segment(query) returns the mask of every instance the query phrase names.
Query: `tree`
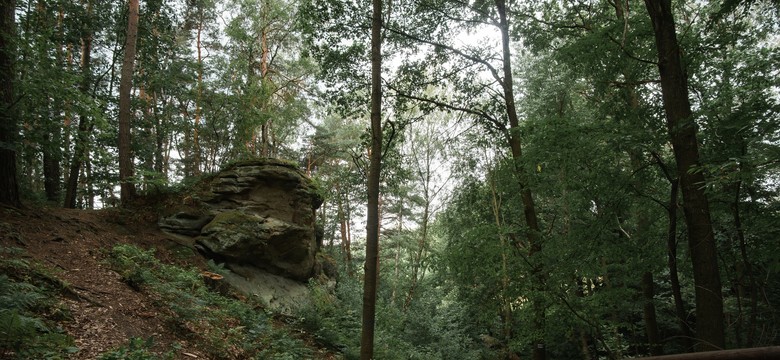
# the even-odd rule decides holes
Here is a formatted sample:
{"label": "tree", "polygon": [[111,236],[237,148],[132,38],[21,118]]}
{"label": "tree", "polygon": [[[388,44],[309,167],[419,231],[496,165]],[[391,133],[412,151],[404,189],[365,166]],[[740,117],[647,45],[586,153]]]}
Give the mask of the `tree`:
{"label": "tree", "polygon": [[120,172],[119,177],[121,189],[121,199],[123,203],[128,203],[135,195],[135,186],[132,181],[133,171],[133,160],[131,148],[131,128],[130,124],[132,119],[130,97],[132,86],[135,59],[138,28],[139,12],[139,0],[129,0],[129,11],[125,47],[125,51],[121,75],[119,95],[119,137],[118,141],[119,155],[119,164]]}
{"label": "tree", "polygon": [[[416,24],[400,16],[388,30],[394,34],[399,45],[409,43],[413,46],[433,48],[424,61],[411,60],[404,64],[400,81],[393,88],[399,97],[432,107],[462,112],[483,123],[489,131],[499,130],[514,163],[515,180],[520,186],[524,225],[522,229],[524,240],[515,240],[515,245],[526,250],[531,269],[531,278],[539,295],[545,292],[544,265],[538,255],[542,250],[542,234],[533,194],[528,182],[527,170],[523,165],[523,157],[520,121],[516,104],[512,65],[511,12],[505,0],[496,0],[491,3],[468,4],[432,3],[421,3],[419,12],[424,14]],[[499,54],[491,54],[491,50],[474,46],[459,46],[446,39],[456,31],[467,31],[487,25],[495,27],[499,31],[501,50]],[[544,335],[545,319],[545,308],[541,297],[531,299],[534,315],[533,325],[538,337],[529,343],[535,360],[546,359]],[[439,98],[416,94],[426,83],[453,82],[457,95],[445,100]],[[490,75],[490,81],[468,76],[464,79],[462,74],[442,64],[448,64],[454,68],[467,69],[477,66]],[[426,20],[436,25],[422,25]],[[439,21],[444,13],[446,21]]]}
{"label": "tree", "polygon": [[452,175],[448,173],[446,164],[443,160],[445,149],[444,143],[447,136],[441,128],[452,124],[452,115],[445,112],[430,113],[417,123],[412,123],[407,126],[408,134],[405,138],[407,145],[407,152],[404,156],[408,159],[413,175],[408,187],[412,189],[403,192],[414,192],[400,199],[399,204],[412,208],[407,211],[413,211],[413,205],[422,206],[422,214],[415,218],[413,213],[403,219],[403,211],[399,211],[398,228],[402,229],[404,221],[413,220],[418,227],[415,235],[417,242],[411,261],[411,281],[403,307],[408,309],[419,284],[423,280],[427,266],[425,261],[431,245],[430,229],[435,215],[438,209],[434,203],[445,188]]}
{"label": "tree", "polygon": [[363,311],[360,355],[362,360],[369,360],[373,358],[374,346],[375,315],[378,273],[379,231],[380,220],[379,215],[379,199],[380,177],[383,139],[382,134],[381,112],[382,92],[381,73],[382,55],[381,51],[382,5],[382,0],[372,0],[371,48],[371,145],[370,162],[368,176],[367,230],[366,241],[366,254],[364,278]]}
{"label": "tree", "polygon": [[[504,94],[504,99],[510,126],[509,130],[509,141],[512,157],[515,163],[517,178],[522,194],[523,213],[525,221],[528,255],[532,265],[532,276],[536,291],[544,292],[545,283],[543,263],[535,255],[542,250],[541,231],[532,193],[527,183],[525,169],[521,166],[522,156],[519,121],[515,101],[511,60],[512,56],[510,50],[509,26],[507,18],[507,7],[504,0],[495,0],[495,4],[499,17],[498,25],[501,33],[503,64],[503,81],[500,81]],[[546,360],[546,353],[544,335],[545,308],[537,298],[532,304],[534,315],[533,325],[538,333],[537,337],[533,342],[533,360]]]}
{"label": "tree", "polygon": [[14,89],[14,62],[15,4],[15,0],[1,0],[0,5],[0,128],[0,203],[17,207],[21,206],[16,168],[16,154],[17,124]]}
{"label": "tree", "polygon": [[360,208],[356,203],[365,202],[366,176],[363,157],[366,152],[366,145],[362,140],[365,129],[362,119],[345,118],[335,115],[326,115],[322,123],[315,127],[315,132],[308,140],[308,147],[305,161],[308,172],[320,181],[322,187],[327,193],[326,200],[321,207],[321,217],[318,221],[324,228],[326,234],[331,234],[329,242],[332,251],[334,243],[338,242],[342,262],[348,276],[353,276],[354,270],[352,252],[353,220],[366,214],[358,213]]}
{"label": "tree", "polygon": [[71,77],[65,65],[63,47],[65,40],[65,33],[63,16],[56,16],[57,11],[63,15],[64,5],[51,2],[37,1],[33,9],[30,5],[32,1],[20,4],[20,9],[27,9],[19,12],[20,31],[18,35],[19,41],[19,61],[16,70],[18,79],[15,92],[20,94],[35,93],[39,95],[20,97],[16,114],[25,123],[34,125],[25,132],[25,140],[18,150],[26,175],[20,186],[25,189],[39,189],[39,179],[35,176],[31,176],[31,172],[39,168],[38,161],[42,160],[43,185],[47,201],[60,202],[61,180],[63,113],[63,106],[73,94],[61,85]]}
{"label": "tree", "polygon": [[229,22],[225,30],[228,40],[226,49],[227,56],[226,82],[239,97],[234,116],[236,145],[243,154],[277,157],[289,141],[290,128],[295,128],[308,113],[305,99],[302,95],[307,89],[307,78],[313,71],[308,56],[300,52],[297,32],[291,30],[298,11],[297,3],[284,0],[232,0],[231,4],[241,10]]}
{"label": "tree", "polygon": [[688,91],[688,80],[683,66],[682,53],[678,44],[671,0],[644,0],[653,26],[657,51],[663,102],[667,125],[676,161],[685,218],[689,234],[688,240],[693,265],[696,299],[698,349],[701,351],[723,349],[725,345],[723,303],[717,253],[708,200],[704,190],[705,178],[700,166],[696,125],[691,109]]}
{"label": "tree", "polygon": [[193,151],[192,173],[199,176],[201,169],[201,147],[199,143],[199,133],[201,124],[204,80],[203,78],[204,72],[203,50],[202,41],[205,23],[209,20],[214,20],[210,13],[207,13],[206,8],[213,9],[213,4],[200,1],[195,3],[196,38],[197,60],[197,92],[195,102],[195,117],[192,131],[193,145],[192,153]]}
{"label": "tree", "polygon": [[[66,185],[66,192],[64,202],[64,207],[69,208],[75,208],[80,174],[82,169],[82,164],[87,163],[89,148],[88,150],[89,138],[93,125],[90,120],[90,115],[83,108],[79,115],[79,120],[74,149],[71,159],[68,179]],[[84,32],[81,39],[81,68],[82,76],[79,88],[83,95],[88,96],[92,80],[91,66],[93,35],[92,29],[87,28]],[[86,9],[86,16],[91,18],[92,12],[92,0],[87,0],[85,5]]]}
{"label": "tree", "polygon": [[[703,124],[697,135],[702,144],[701,153],[708,182],[708,196],[718,247],[718,256],[724,287],[735,291],[724,293],[724,312],[731,325],[727,329],[727,343],[733,343],[738,347],[753,347],[761,337],[757,328],[766,320],[762,317],[760,294],[764,293],[767,283],[758,275],[766,264],[756,246],[764,246],[762,233],[773,228],[760,225],[756,222],[773,212],[758,213],[760,207],[755,202],[772,203],[773,191],[756,182],[777,170],[777,166],[765,157],[777,148],[777,142],[768,139],[776,137],[780,107],[772,89],[780,80],[775,76],[779,52],[766,36],[777,36],[771,29],[776,24],[778,3],[762,2],[745,2],[730,13],[720,13],[707,23],[698,26],[707,28],[699,42],[720,50],[705,54],[694,53],[685,56],[689,77],[689,87],[695,104],[699,106],[697,120]],[[692,46],[684,43],[685,48]]]}

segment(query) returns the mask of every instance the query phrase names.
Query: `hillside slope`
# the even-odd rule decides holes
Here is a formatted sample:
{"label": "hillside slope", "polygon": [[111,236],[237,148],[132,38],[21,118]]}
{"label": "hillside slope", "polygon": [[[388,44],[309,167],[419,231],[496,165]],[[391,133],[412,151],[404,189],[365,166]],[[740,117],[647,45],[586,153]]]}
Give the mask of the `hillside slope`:
{"label": "hillside slope", "polygon": [[[240,358],[246,354],[239,351],[221,353],[210,348],[199,336],[203,328],[174,325],[176,314],[160,300],[160,296],[147,288],[131,286],[110,264],[111,249],[120,244],[129,244],[144,249],[155,249],[155,257],[161,263],[205,270],[207,266],[205,260],[189,248],[180,245],[156,229],[157,214],[140,208],[132,211],[114,208],[102,210],[74,210],[55,208],[36,208],[18,209],[0,208],[0,245],[4,248],[22,248],[22,256],[33,262],[39,263],[58,279],[67,284],[59,296],[58,304],[68,315],[58,322],[79,349],[70,359],[96,359],[110,350],[126,346],[131,339],[152,339],[151,351],[177,359]],[[291,328],[278,318],[269,320],[275,331],[286,333],[310,349],[307,357],[326,359],[336,358],[334,354],[318,348],[304,333]]]}

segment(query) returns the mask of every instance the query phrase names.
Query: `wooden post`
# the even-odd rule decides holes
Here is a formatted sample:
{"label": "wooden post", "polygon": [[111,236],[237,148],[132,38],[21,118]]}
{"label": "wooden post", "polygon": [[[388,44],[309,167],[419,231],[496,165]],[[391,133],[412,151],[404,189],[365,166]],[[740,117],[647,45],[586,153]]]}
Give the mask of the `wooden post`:
{"label": "wooden post", "polygon": [[701,360],[705,359],[710,360],[749,360],[772,359],[780,359],[780,346],[774,346],[772,347],[750,348],[727,350],[690,353],[659,356],[647,357],[641,358],[647,360]]}

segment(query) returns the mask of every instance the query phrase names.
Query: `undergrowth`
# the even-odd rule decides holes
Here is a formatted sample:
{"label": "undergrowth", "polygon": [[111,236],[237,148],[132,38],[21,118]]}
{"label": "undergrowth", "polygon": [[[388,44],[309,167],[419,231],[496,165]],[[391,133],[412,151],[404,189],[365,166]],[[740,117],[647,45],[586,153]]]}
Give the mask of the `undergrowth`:
{"label": "undergrowth", "polygon": [[[420,296],[405,310],[390,300],[389,286],[381,289],[377,297],[374,358],[386,360],[432,360],[436,359],[459,360],[490,359],[500,358],[498,354],[481,346],[473,340],[465,323],[466,316],[461,307],[446,293],[434,290],[420,292]],[[354,277],[341,278],[334,290],[313,280],[310,284],[310,300],[298,309],[299,325],[306,331],[312,334],[322,346],[341,353],[348,360],[360,358],[360,347],[362,292],[362,282]]]}
{"label": "undergrowth", "polygon": [[151,350],[154,344],[154,339],[150,337],[146,339],[136,338],[131,338],[127,344],[104,354],[100,356],[99,360],[171,360],[175,358],[175,353],[170,351],[162,355],[157,355]]}
{"label": "undergrowth", "polygon": [[168,311],[166,321],[183,336],[189,338],[212,358],[219,359],[293,359],[312,358],[313,354],[300,339],[292,337],[285,329],[278,329],[273,326],[272,318],[259,306],[221,295],[206,287],[198,270],[193,268],[187,269],[162,263],[155,258],[153,250],[144,250],[134,246],[123,244],[113,248],[110,255],[110,263],[128,285],[140,291],[148,292],[154,299],[155,303]]}
{"label": "undergrowth", "polygon": [[361,316],[357,302],[351,303],[343,300],[349,296],[350,292],[360,290],[351,282],[343,282],[336,290],[335,295],[321,285],[314,283],[310,283],[311,297],[309,301],[298,309],[298,314],[302,328],[314,335],[321,345],[344,354],[346,359],[359,359],[359,335],[361,331]]}
{"label": "undergrowth", "polygon": [[67,317],[67,311],[58,306],[57,295],[64,285],[41,267],[22,258],[24,253],[22,249],[0,247],[0,359],[66,359],[68,355],[78,351],[72,340],[56,322]]}
{"label": "undergrowth", "polygon": [[[155,256],[155,251],[124,244],[112,248],[108,258],[111,266],[129,286],[148,295],[161,310],[164,321],[179,337],[198,347],[210,359],[251,359],[294,360],[315,358],[315,353],[292,332],[308,333],[307,339],[314,340],[319,348],[326,348],[346,359],[359,359],[360,309],[360,281],[350,278],[341,281],[335,289],[312,280],[309,300],[298,308],[294,317],[283,318],[285,325],[252,299],[239,300],[207,287],[199,270],[161,263]],[[68,313],[59,300],[59,295],[67,286],[42,267],[24,259],[21,250],[0,247],[0,359],[66,359],[79,350],[57,323],[69,319]],[[439,305],[444,294],[432,293],[419,299],[417,306],[405,312],[385,302],[378,305],[375,354],[380,359],[487,359],[496,357],[474,344],[460,322],[451,320],[464,318],[460,307]],[[172,360],[181,349],[174,345],[163,353],[151,338],[133,338],[123,345],[101,355],[98,360]],[[226,274],[226,269],[212,262],[208,265],[211,272]]]}

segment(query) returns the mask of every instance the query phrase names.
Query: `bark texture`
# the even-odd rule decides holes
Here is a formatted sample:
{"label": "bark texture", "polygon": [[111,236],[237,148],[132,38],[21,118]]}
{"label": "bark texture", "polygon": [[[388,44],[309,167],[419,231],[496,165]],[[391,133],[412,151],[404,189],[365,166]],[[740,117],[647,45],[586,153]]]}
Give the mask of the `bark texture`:
{"label": "bark texture", "polygon": [[661,81],[662,95],[667,125],[677,165],[677,169],[683,201],[684,214],[689,235],[689,245],[694,275],[696,302],[696,323],[697,351],[723,349],[725,345],[723,304],[717,254],[708,201],[703,188],[705,181],[704,175],[699,169],[699,153],[695,123],[693,119],[688,94],[687,75],[684,70],[672,11],[671,0],[644,0],[653,26],[658,56],[658,65]]}
{"label": "bark texture", "polygon": [[382,0],[373,0],[371,51],[371,60],[372,64],[371,77],[371,148],[368,178],[367,235],[364,286],[360,359],[365,360],[373,359],[374,343],[375,313],[378,271],[379,225],[379,190],[382,148],[381,107],[381,38],[382,16]]}
{"label": "bark texture", "polygon": [[129,13],[124,57],[121,74],[119,97],[119,139],[118,143],[119,151],[119,158],[121,193],[121,199],[124,204],[135,196],[135,187],[131,180],[133,173],[133,166],[131,148],[130,121],[131,123],[130,95],[135,61],[139,14],[139,0],[129,0]]}

